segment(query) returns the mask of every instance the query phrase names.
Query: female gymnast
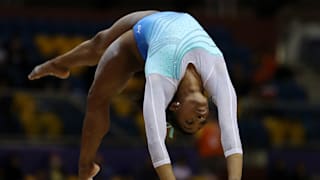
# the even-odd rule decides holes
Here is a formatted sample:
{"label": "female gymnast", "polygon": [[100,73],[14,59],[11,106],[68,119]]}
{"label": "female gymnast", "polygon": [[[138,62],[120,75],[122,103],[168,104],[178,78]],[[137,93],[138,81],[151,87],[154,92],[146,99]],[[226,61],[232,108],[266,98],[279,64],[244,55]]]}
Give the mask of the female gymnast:
{"label": "female gymnast", "polygon": [[28,78],[32,80],[51,75],[60,78],[68,78],[71,68],[79,66],[97,66],[93,82],[88,93],[86,110],[82,133],[79,166],[79,180],[91,180],[101,168],[93,161],[102,139],[109,129],[109,108],[111,99],[122,90],[128,80],[136,72],[144,70],[146,78],[143,111],[148,147],[153,165],[160,179],[165,180],[175,179],[165,143],[165,138],[167,133],[166,120],[166,108],[175,114],[178,127],[189,134],[195,133],[204,126],[209,112],[207,94],[217,106],[219,123],[221,130],[221,139],[227,163],[228,176],[229,180],[241,179],[242,171],[242,149],[237,122],[237,108],[236,95],[227,70],[223,55],[213,41],[197,21],[187,13],[173,12],[142,11],[129,14],[119,19],[109,28],[99,32],[92,38],[82,43],[68,52],[35,67]]}

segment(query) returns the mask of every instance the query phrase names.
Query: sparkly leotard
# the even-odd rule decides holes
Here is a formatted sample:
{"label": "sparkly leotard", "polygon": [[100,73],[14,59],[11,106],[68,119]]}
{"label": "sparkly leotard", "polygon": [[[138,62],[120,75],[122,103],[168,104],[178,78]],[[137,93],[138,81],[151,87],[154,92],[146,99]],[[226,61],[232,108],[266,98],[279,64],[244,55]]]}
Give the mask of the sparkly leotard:
{"label": "sparkly leotard", "polygon": [[193,64],[200,76],[204,87],[211,97],[213,102],[217,105],[219,122],[221,133],[221,141],[223,146],[225,157],[237,153],[242,153],[242,147],[239,134],[237,122],[237,108],[236,95],[233,86],[229,77],[226,65],[222,54],[213,41],[200,25],[193,17],[186,13],[168,12],[160,12],[145,17],[138,21],[133,28],[135,39],[141,55],[145,60],[145,72],[146,80],[143,111],[149,152],[154,166],[155,167],[170,163],[170,159],[166,148],[165,141],[167,131],[166,126],[166,113],[165,111],[176,92],[180,81],[184,75],[188,64]]}

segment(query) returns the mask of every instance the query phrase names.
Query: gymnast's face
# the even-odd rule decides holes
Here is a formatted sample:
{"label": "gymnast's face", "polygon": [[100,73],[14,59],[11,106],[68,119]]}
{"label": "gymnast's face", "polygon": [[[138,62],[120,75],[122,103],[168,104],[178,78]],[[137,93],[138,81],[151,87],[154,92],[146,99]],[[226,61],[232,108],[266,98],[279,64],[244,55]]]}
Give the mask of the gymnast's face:
{"label": "gymnast's face", "polygon": [[177,123],[181,128],[181,129],[187,133],[193,134],[197,132],[199,130],[206,124],[208,115],[209,113],[208,101],[206,97],[202,94],[201,93],[197,93],[188,96],[183,99],[178,100],[180,101],[173,102],[170,106],[170,110],[175,112],[176,116]]}

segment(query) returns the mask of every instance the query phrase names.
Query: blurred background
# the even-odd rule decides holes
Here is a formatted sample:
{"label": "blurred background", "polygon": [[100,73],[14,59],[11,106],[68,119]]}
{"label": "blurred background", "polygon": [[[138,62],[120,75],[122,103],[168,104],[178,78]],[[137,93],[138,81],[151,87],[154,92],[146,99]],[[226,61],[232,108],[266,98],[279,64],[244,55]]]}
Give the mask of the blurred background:
{"label": "blurred background", "polygon": [[[244,166],[243,179],[282,179],[298,180],[320,179],[320,60],[320,2],[316,0],[154,0],[89,0],[67,1],[59,0],[51,1],[29,0],[0,0],[0,180],[71,180],[76,179],[80,137],[87,92],[93,79],[94,68],[73,69],[71,78],[64,80],[48,77],[32,82],[27,80],[27,75],[34,66],[69,50],[81,42],[91,37],[100,30],[107,28],[121,16],[133,11],[150,9],[186,11],[198,19],[212,37],[224,54],[232,80],[238,95],[239,126],[244,150]],[[97,159],[102,169],[96,179],[157,179],[148,154],[141,108],[144,81],[142,72],[131,79],[124,93],[120,95],[112,101],[111,130],[102,143]],[[226,179],[226,168],[219,138],[220,134],[216,114],[212,113],[210,117],[212,121],[199,133],[193,137],[186,137],[176,132],[174,139],[168,139],[167,143],[177,179],[184,180],[219,180]],[[213,113],[216,108],[212,105]]]}

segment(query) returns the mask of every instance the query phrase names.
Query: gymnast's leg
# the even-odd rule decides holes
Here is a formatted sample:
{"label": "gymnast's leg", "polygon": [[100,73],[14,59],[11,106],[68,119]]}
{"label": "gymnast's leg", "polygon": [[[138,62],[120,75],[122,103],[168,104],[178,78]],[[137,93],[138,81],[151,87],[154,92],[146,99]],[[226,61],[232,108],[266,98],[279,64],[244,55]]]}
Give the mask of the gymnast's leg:
{"label": "gymnast's leg", "polygon": [[50,75],[60,78],[64,79],[69,77],[71,68],[81,66],[92,66],[97,65],[100,59],[106,48],[108,48],[111,43],[124,33],[132,28],[137,21],[144,17],[158,11],[139,11],[127,15],[123,17],[118,20],[109,28],[98,33],[92,38],[80,44],[73,49],[69,51],[62,55],[56,57],[46,62],[35,67],[28,77],[31,80],[38,79],[45,76]]}
{"label": "gymnast's leg", "polygon": [[138,57],[138,51],[134,39],[132,29],[122,35],[117,40],[113,42],[103,55],[98,65],[93,83],[88,94],[86,113],[83,126],[79,165],[79,178],[82,180],[87,180],[96,175],[99,170],[99,166],[94,163],[95,156],[102,139],[109,129],[109,107],[111,98],[124,88],[125,84],[133,74],[135,72],[143,69],[143,60]]}

